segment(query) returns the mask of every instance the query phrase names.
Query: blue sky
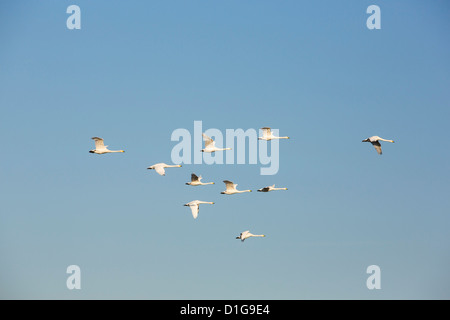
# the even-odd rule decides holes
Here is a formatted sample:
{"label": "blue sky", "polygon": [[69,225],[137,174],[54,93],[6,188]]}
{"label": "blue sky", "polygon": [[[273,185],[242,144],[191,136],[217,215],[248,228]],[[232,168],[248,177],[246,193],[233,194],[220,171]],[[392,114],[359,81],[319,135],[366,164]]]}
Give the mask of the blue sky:
{"label": "blue sky", "polygon": [[[4,299],[439,299],[450,299],[450,225],[448,124],[450,119],[449,4],[444,1],[282,1],[76,1],[3,1],[0,5],[0,131],[2,142],[0,166],[0,297]],[[160,176],[145,168],[157,162],[171,162],[172,132],[180,127],[192,131],[195,119],[203,121],[203,128],[227,129],[273,127],[293,139],[280,142],[280,171],[274,176],[259,175],[260,165],[185,165]],[[230,196],[221,195],[225,178],[252,190],[274,184],[290,188],[287,192],[253,193]],[[93,136],[101,136],[112,149],[126,149],[126,154],[92,155]],[[81,30],[66,29],[66,8],[73,3],[81,8]],[[81,290],[66,289],[66,267],[75,264],[81,267]],[[366,267],[375,264],[381,267],[381,290],[366,289]],[[381,30],[366,29],[367,7],[373,3],[381,7]],[[384,155],[378,156],[371,145],[360,141],[374,134],[397,142],[383,145]],[[182,204],[196,199],[216,202],[201,207],[198,220]],[[216,185],[194,188],[185,185],[193,171]],[[239,242],[235,237],[247,229],[268,236]]]}

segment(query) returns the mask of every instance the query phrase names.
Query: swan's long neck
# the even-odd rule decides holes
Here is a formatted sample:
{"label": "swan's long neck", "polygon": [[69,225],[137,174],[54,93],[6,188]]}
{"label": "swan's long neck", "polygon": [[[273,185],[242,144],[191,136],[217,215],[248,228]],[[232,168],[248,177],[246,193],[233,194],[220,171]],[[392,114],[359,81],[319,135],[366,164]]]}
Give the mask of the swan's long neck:
{"label": "swan's long neck", "polygon": [[272,190],[287,190],[287,188],[272,188]]}
{"label": "swan's long neck", "polygon": [[395,143],[394,142],[393,140],[389,140],[381,138],[379,140],[387,142]]}
{"label": "swan's long neck", "polygon": [[169,168],[170,167],[183,167],[180,165],[166,165],[165,167]]}
{"label": "swan's long neck", "polygon": [[231,148],[230,148],[217,148],[214,150],[219,151],[232,150]]}
{"label": "swan's long neck", "polygon": [[207,185],[214,184],[214,182],[209,182],[205,183],[199,183],[202,185]]}
{"label": "swan's long neck", "polygon": [[255,237],[265,237],[265,235],[261,234],[263,235],[255,235],[253,234],[250,236]]}
{"label": "swan's long neck", "polygon": [[108,150],[108,152],[113,153],[122,153],[126,151],[122,150]]}
{"label": "swan's long neck", "polygon": [[287,136],[283,136],[285,137],[273,137],[276,139],[291,139]]}
{"label": "swan's long neck", "polygon": [[235,191],[239,193],[252,192],[252,190],[241,190],[239,191],[237,190]]}

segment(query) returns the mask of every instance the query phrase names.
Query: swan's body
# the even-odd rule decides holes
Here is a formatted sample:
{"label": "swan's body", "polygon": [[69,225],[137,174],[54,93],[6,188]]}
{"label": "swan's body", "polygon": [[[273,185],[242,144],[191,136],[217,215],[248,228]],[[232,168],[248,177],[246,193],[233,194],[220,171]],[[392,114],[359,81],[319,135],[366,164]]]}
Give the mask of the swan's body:
{"label": "swan's body", "polygon": [[286,188],[275,188],[275,183],[274,185],[265,187],[257,190],[259,192],[266,192],[280,190],[289,190]]}
{"label": "swan's body", "polygon": [[226,190],[220,193],[223,194],[227,194],[229,195],[239,193],[251,192],[253,190],[237,190],[236,188],[237,184],[235,184],[232,182],[228,180],[224,180],[223,182],[224,182],[226,186]]}
{"label": "swan's body", "polygon": [[158,163],[146,168],[149,169],[153,169],[160,175],[165,176],[165,168],[178,167],[183,167],[180,165],[170,165],[163,163]]}
{"label": "swan's body", "polygon": [[260,129],[263,130],[263,136],[258,138],[260,140],[264,140],[269,141],[275,139],[291,139],[287,136],[281,137],[274,136],[271,130],[272,129],[268,127],[264,127]]}
{"label": "swan's body", "polygon": [[258,235],[253,234],[251,233],[247,230],[248,231],[245,231],[239,234],[241,235],[235,238],[238,239],[239,239],[243,242],[246,239],[252,237],[265,237],[265,235],[264,234]]}
{"label": "swan's body", "polygon": [[122,153],[126,151],[122,150],[110,150],[104,145],[104,141],[102,138],[96,137],[94,137],[90,139],[93,139],[95,142],[95,149],[89,151],[89,153],[99,154],[114,153]]}
{"label": "swan's body", "polygon": [[203,138],[205,142],[205,148],[200,151],[204,152],[208,152],[210,153],[218,151],[231,150],[231,148],[218,148],[215,146],[215,142],[214,140],[203,133],[202,134]]}
{"label": "swan's body", "polygon": [[191,181],[186,183],[186,185],[197,186],[201,185],[205,185],[214,184],[214,182],[207,182],[205,183],[201,182],[202,178],[202,176],[197,176],[196,174],[192,173],[191,176]]}
{"label": "swan's body", "polygon": [[361,141],[364,142],[370,142],[375,148],[378,154],[381,155],[382,153],[381,145],[379,141],[383,141],[393,143],[395,142],[392,140],[390,140],[384,139],[378,136],[373,136]]}
{"label": "swan's body", "polygon": [[196,219],[198,217],[199,207],[200,204],[214,204],[214,202],[210,202],[197,200],[195,200],[183,205],[185,206],[189,206],[191,210],[194,219]]}

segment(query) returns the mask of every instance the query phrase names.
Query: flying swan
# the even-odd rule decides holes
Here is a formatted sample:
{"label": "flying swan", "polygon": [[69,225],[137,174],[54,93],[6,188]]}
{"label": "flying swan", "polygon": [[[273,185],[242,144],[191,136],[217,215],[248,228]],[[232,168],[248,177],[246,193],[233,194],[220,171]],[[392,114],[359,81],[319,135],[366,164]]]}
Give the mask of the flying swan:
{"label": "flying swan", "polygon": [[89,151],[89,153],[99,154],[114,153],[122,153],[126,151],[122,150],[110,150],[104,145],[104,141],[102,138],[96,137],[92,137],[91,140],[92,138],[95,142],[95,149]]}
{"label": "flying swan", "polygon": [[203,152],[207,152],[211,153],[217,151],[231,150],[231,148],[218,148],[215,146],[215,142],[214,140],[203,133],[202,134],[203,138],[205,142],[205,148],[200,151]]}
{"label": "flying swan", "polygon": [[275,183],[274,185],[265,187],[257,190],[259,192],[266,192],[280,190],[289,190],[286,188],[275,188]]}
{"label": "flying swan", "polygon": [[236,238],[236,239],[240,239],[243,243],[245,239],[252,237],[265,237],[265,235],[264,234],[260,235],[255,235],[251,233],[248,230],[243,232],[237,237]]}
{"label": "flying swan", "polygon": [[184,206],[189,206],[191,210],[194,219],[196,219],[198,217],[199,209],[199,205],[202,204],[214,204],[214,202],[210,202],[197,200],[195,200],[188,203],[184,204]]}
{"label": "flying swan", "polygon": [[148,167],[147,169],[153,169],[160,175],[165,176],[165,168],[178,167],[183,167],[180,165],[170,165],[163,163],[158,163]]}
{"label": "flying swan", "polygon": [[258,138],[260,140],[265,140],[267,141],[275,139],[291,139],[287,136],[281,137],[274,136],[272,132],[271,133],[271,128],[267,127],[264,127],[260,129],[263,130],[263,136]]}
{"label": "flying swan", "polygon": [[226,190],[221,192],[221,194],[227,194],[229,195],[239,193],[250,192],[253,190],[237,190],[236,188],[237,184],[235,184],[232,182],[228,180],[224,180],[223,182],[224,182],[226,186]]}
{"label": "flying swan", "polygon": [[394,141],[392,140],[387,140],[382,138],[378,136],[373,136],[361,141],[364,142],[371,142],[371,143],[375,148],[379,155],[383,154],[382,153],[381,145],[379,141],[384,141],[392,143],[394,143]]}
{"label": "flying swan", "polygon": [[186,185],[196,186],[203,185],[216,184],[213,182],[207,182],[205,183],[201,182],[202,178],[202,176],[197,176],[196,174],[192,173],[191,176],[191,181],[186,183]]}

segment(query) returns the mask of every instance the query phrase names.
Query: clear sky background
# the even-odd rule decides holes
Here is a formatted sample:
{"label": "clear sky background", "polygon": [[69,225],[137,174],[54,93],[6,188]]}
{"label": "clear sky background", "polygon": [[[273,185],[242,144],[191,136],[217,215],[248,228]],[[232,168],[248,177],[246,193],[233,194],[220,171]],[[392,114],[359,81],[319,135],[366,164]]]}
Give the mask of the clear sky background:
{"label": "clear sky background", "polygon": [[[446,1],[105,1],[1,1],[0,12],[0,299],[450,299],[450,152],[448,135],[450,115],[450,44],[448,40],[450,4]],[[260,165],[190,165],[168,170],[164,178],[145,168],[157,162],[171,163],[172,131],[182,127],[192,132],[195,119],[203,121],[203,128],[230,129],[272,127],[293,139],[280,141],[280,171],[272,176],[259,175]],[[287,187],[288,191],[221,196],[224,179],[232,180],[243,189],[255,189],[274,184]],[[92,155],[93,136],[102,136],[111,149],[126,149],[126,154]],[[73,264],[81,267],[81,290],[66,289],[66,267]],[[366,289],[366,268],[374,264],[381,267],[381,290]],[[367,7],[373,3],[381,7],[381,30],[366,29]],[[66,29],[67,9],[72,3],[81,7],[81,30]],[[395,144],[384,143],[382,157],[364,139],[373,135],[395,140]],[[196,199],[217,203],[202,206],[197,220],[183,204]],[[216,181],[215,186],[186,187],[192,172],[203,175],[205,181]],[[234,238],[245,230],[268,235],[240,242]]]}

